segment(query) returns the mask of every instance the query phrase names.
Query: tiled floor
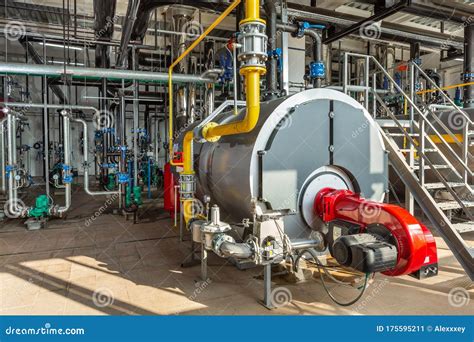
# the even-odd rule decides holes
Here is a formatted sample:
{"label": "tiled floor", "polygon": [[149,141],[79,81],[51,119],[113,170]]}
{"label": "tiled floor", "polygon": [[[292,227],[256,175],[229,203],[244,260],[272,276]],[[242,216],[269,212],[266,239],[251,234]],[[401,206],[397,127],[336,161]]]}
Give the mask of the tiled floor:
{"label": "tiled floor", "polygon": [[[438,238],[440,261],[440,276],[421,282],[410,277],[392,278],[377,276],[360,302],[349,308],[339,307],[331,302],[318,280],[295,284],[279,281],[273,287],[284,287],[292,300],[288,304],[270,312],[258,303],[263,293],[263,284],[259,277],[261,269],[239,271],[225,261],[214,256],[210,257],[210,283],[198,283],[200,267],[181,268],[181,263],[189,254],[189,242],[179,243],[176,230],[172,226],[172,222],[162,209],[159,201],[149,202],[137,225],[109,212],[110,208],[93,220],[87,220],[105,204],[105,198],[92,198],[78,193],[73,196],[73,206],[66,220],[51,220],[45,230],[27,232],[20,220],[0,221],[0,315],[23,315],[89,315],[93,314],[120,315],[191,314],[195,315],[276,314],[310,314],[323,315],[346,314],[473,314],[474,301],[459,307],[451,306],[448,293],[455,287],[468,288],[472,298],[474,291],[471,283],[442,241]],[[349,300],[357,294],[353,289],[343,290],[339,288],[334,292],[344,300]],[[466,238],[474,241],[474,233]]]}

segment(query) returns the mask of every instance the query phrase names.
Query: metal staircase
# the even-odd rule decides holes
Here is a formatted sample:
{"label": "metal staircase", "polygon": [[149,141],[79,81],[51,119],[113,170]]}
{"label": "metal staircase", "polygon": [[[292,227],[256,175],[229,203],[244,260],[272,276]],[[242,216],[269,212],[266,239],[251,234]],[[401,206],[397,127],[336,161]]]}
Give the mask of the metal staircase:
{"label": "metal staircase", "polygon": [[[472,142],[474,126],[470,117],[451,100],[424,72],[416,63],[410,63],[410,73],[409,96],[374,57],[347,52],[344,57],[343,70],[343,91],[355,96],[375,118],[389,154],[389,160],[391,165],[406,186],[406,205],[408,210],[413,213],[415,200],[426,216],[437,230],[472,280],[474,280],[474,248],[466,243],[460,234],[474,230],[474,194],[471,182],[474,176],[469,164],[474,158],[469,152],[469,147]],[[438,117],[438,114],[417,95],[415,89],[415,73],[422,75],[445,99],[451,109],[450,115],[456,115],[459,128],[455,134],[447,123]],[[380,75],[387,79],[407,106],[409,112],[407,116],[396,116],[376,89],[377,79]],[[353,84],[349,72],[349,58],[365,60],[365,76],[360,84]],[[369,82],[372,78],[372,88]]]}

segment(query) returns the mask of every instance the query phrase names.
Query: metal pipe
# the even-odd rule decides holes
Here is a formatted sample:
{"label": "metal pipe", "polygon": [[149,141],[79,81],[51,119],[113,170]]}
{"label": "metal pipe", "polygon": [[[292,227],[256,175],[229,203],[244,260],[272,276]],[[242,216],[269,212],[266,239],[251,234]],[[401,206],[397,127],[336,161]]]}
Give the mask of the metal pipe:
{"label": "metal pipe", "polygon": [[0,102],[0,105],[7,107],[33,108],[41,108],[41,109],[45,107],[52,109],[56,109],[79,110],[83,110],[81,111],[89,110],[94,112],[98,114],[100,114],[100,112],[97,108],[90,106],[71,105],[51,104],[46,104],[32,103],[9,102]]}
{"label": "metal pipe", "polygon": [[[174,166],[181,165],[181,163],[176,163],[173,161],[174,157],[173,134],[174,134],[173,121],[173,80],[183,75],[180,74],[173,75],[173,70],[205,37],[209,35],[211,31],[231,13],[237,6],[242,0],[235,0],[194,42],[175,60],[169,68],[168,73],[169,109],[169,118],[168,122],[169,126],[168,132],[169,136],[169,142],[168,140],[169,148],[169,154],[170,164]],[[192,138],[187,142],[192,143]],[[188,150],[192,151],[192,147]]]}
{"label": "metal pipe", "polygon": [[[463,44],[454,37],[444,34],[436,33],[425,30],[415,29],[416,28],[385,22],[380,29],[382,35],[380,39],[383,40],[385,36],[390,39],[397,37],[405,38],[412,41],[423,43],[424,46],[430,46],[443,47],[450,46],[461,49]],[[365,19],[364,17],[349,15],[339,12],[325,10],[319,7],[317,8],[306,6],[295,3],[289,3],[288,15],[294,18],[315,23],[327,23],[344,27],[352,25]]]}
{"label": "metal pipe", "polygon": [[323,239],[318,239],[320,240],[314,239],[304,239],[300,240],[297,240],[291,241],[291,246],[292,250],[297,250],[313,248],[318,249],[324,249],[324,243]]}
{"label": "metal pipe", "polygon": [[7,116],[7,132],[8,166],[10,168],[8,178],[8,209],[9,213],[16,217],[25,217],[27,214],[27,208],[19,207],[21,204],[18,200],[18,195],[16,185],[16,121],[17,119],[12,111],[7,108],[4,108],[3,111]]}
{"label": "metal pipe", "polygon": [[0,122],[0,156],[1,178],[1,189],[2,193],[6,193],[6,184],[5,159],[5,140],[4,142],[5,136],[5,129],[4,124],[6,123],[7,119],[8,118],[3,118]]}
{"label": "metal pipe", "polygon": [[220,246],[219,250],[221,254],[225,257],[230,257],[238,259],[247,259],[252,257],[254,253],[252,250],[252,248],[249,244],[243,243],[227,242],[223,242]]}
{"label": "metal pipe", "polygon": [[276,98],[278,94],[278,62],[277,58],[273,54],[277,47],[277,14],[275,5],[274,0],[265,1],[264,8],[267,15],[267,29],[266,33],[268,37],[269,58],[268,62],[267,85],[266,100],[270,100]]}
{"label": "metal pipe", "polygon": [[[86,68],[67,65],[66,66],[56,65],[39,65],[15,63],[0,63],[0,74],[13,75],[46,76],[61,78],[65,72],[69,76],[75,78],[88,78],[96,80],[100,78],[105,78],[109,80],[122,80],[165,83],[169,81],[169,74],[165,73],[154,73],[141,71],[110,69],[94,68]],[[177,74],[172,76],[172,82],[177,83],[214,83],[215,79],[195,75]]]}
{"label": "metal pipe", "polygon": [[84,160],[83,164],[84,168],[84,189],[87,194],[92,196],[111,195],[121,194],[121,191],[91,191],[89,187],[89,167],[88,150],[89,152],[88,145],[88,128],[87,123],[85,120],[77,118],[72,118],[71,120],[78,123],[82,124],[83,128],[84,141],[83,142],[83,150]]}
{"label": "metal pipe", "polygon": [[[71,165],[71,155],[70,132],[70,114],[67,110],[63,110],[61,113],[63,120],[63,137],[64,159],[64,164],[70,170],[63,170],[67,175],[70,171]],[[71,205],[71,198],[72,194],[71,187],[71,183],[66,181],[65,186],[65,202],[64,206],[56,208],[55,213],[61,215],[68,211]]]}
{"label": "metal pipe", "polygon": [[[311,37],[313,40],[313,61],[318,62],[322,62],[323,58],[322,57],[322,36],[317,30],[310,28],[304,30],[304,35]],[[300,30],[297,25],[287,24],[277,24],[277,28],[289,33],[296,33]],[[314,81],[314,88],[320,88],[321,86],[322,79],[316,78]]]}
{"label": "metal pipe", "polygon": [[128,51],[129,44],[133,29],[137,16],[138,9],[140,5],[140,0],[129,0],[128,6],[127,10],[126,21],[122,29],[121,45],[121,49],[117,58],[116,67],[124,67],[125,60],[128,55]]}
{"label": "metal pipe", "polygon": [[[470,23],[472,24],[466,26],[464,32],[464,77],[463,79],[465,83],[469,83],[474,81],[474,23]],[[474,108],[474,85],[469,85],[464,88],[464,108]]]}

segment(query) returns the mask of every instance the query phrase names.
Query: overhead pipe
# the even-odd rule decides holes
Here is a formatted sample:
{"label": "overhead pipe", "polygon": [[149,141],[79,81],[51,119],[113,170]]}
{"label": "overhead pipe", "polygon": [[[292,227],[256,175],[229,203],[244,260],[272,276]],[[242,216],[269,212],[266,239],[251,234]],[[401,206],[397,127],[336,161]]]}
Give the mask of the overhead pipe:
{"label": "overhead pipe", "polygon": [[[154,73],[142,71],[94,68],[87,68],[71,66],[51,65],[39,65],[16,63],[0,63],[0,74],[11,75],[47,76],[60,78],[65,74],[74,78],[84,78],[96,80],[103,78],[110,80],[122,80],[164,83],[169,82],[169,74],[160,72]],[[215,82],[211,79],[195,75],[178,74],[173,76],[173,82],[178,83],[197,83],[201,84]]]}
{"label": "overhead pipe", "polygon": [[121,49],[117,58],[116,66],[120,68],[124,67],[125,62],[128,55],[128,50],[131,37],[135,22],[137,18],[137,14],[140,4],[140,0],[129,0],[128,5],[125,23],[122,29],[121,45]]}
{"label": "overhead pipe", "polygon": [[[114,26],[116,18],[115,16],[116,10],[117,0],[94,0],[93,4],[94,10],[94,26],[95,38],[99,41],[111,41],[114,31]],[[110,68],[110,61],[109,46],[105,45],[98,45],[95,50],[95,67]]]}
{"label": "overhead pipe", "polygon": [[[388,22],[384,22],[379,31],[381,40],[392,40],[396,38],[405,38],[406,41],[413,42],[419,42],[426,46],[444,47],[451,46],[455,48],[462,48],[463,44],[458,38],[451,35],[416,28]],[[288,3],[288,15],[298,20],[307,21],[313,23],[324,23],[328,25],[337,25],[345,27],[350,26],[367,18],[362,17],[329,10],[319,7],[313,7],[302,5],[295,3]]]}

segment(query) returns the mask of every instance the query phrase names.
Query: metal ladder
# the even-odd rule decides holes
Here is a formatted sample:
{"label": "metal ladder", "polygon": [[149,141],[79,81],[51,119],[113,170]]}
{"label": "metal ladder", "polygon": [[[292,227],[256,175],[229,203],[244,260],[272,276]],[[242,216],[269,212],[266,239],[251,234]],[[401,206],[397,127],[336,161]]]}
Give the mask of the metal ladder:
{"label": "metal ladder", "polygon": [[[469,166],[472,156],[468,150],[473,129],[473,121],[441,91],[451,105],[454,113],[464,120],[461,128],[462,136],[456,135],[416,94],[414,81],[415,70],[427,78],[427,82],[433,82],[416,63],[410,63],[410,96],[401,87],[374,57],[355,53],[346,53],[344,57],[343,70],[343,91],[347,94],[352,92],[373,116],[378,124],[379,129],[389,154],[389,162],[407,188],[406,207],[413,214],[415,200],[439,233],[472,280],[474,280],[474,249],[465,242],[459,233],[474,230],[474,192],[469,180],[473,178],[473,173]],[[397,91],[402,100],[407,102],[410,112],[408,117],[397,117],[387,105],[379,94],[376,85],[378,75],[384,76]],[[352,84],[349,71],[349,57],[363,59],[365,63],[365,73],[362,86]],[[452,214],[454,210],[462,211],[462,221],[452,222]],[[450,199],[444,199],[436,196],[441,190],[450,195]],[[372,88],[370,83],[372,78]]]}

